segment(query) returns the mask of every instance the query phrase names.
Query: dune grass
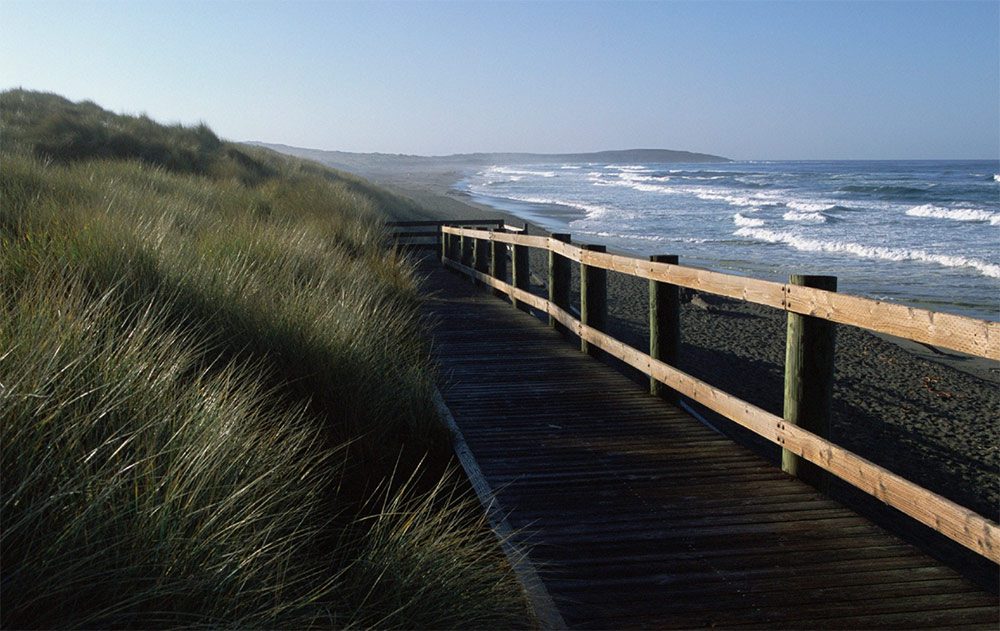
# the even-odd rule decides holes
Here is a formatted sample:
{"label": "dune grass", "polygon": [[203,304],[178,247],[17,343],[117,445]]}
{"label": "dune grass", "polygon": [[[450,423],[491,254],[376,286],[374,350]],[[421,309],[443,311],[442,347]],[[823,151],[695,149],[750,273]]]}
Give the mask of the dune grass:
{"label": "dune grass", "polygon": [[5,627],[508,627],[529,624],[522,595],[507,564],[469,500],[456,494],[446,434],[432,408],[432,372],[418,316],[417,280],[411,262],[385,247],[380,214],[407,202],[353,177],[267,152],[221,141],[207,128],[162,127],[147,118],[116,115],[52,95],[15,90],[0,94],[0,432],[3,468],[0,540],[0,623]]}

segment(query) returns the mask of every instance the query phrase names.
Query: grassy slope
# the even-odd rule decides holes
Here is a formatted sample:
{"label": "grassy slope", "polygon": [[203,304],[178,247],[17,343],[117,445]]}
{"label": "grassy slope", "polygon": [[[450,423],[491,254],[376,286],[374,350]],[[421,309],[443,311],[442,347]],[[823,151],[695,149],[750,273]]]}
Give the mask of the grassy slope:
{"label": "grassy slope", "polygon": [[513,578],[484,530],[444,481],[449,446],[431,405],[431,372],[417,320],[416,283],[410,263],[382,247],[381,215],[410,203],[345,174],[221,141],[207,128],[168,127],[50,95],[16,90],[0,94],[0,401],[3,454],[2,515],[2,626],[102,626],[511,626],[525,622],[524,606]]}

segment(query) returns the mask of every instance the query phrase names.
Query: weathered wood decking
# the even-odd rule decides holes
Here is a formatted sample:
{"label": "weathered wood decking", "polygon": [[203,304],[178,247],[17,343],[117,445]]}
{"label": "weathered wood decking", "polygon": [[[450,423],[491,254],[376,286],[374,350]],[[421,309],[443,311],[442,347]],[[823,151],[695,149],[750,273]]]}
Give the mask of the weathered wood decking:
{"label": "weathered wood decking", "polygon": [[1000,611],[997,600],[936,561],[692,419],[688,414],[648,394],[627,378],[575,349],[555,332],[455,274],[428,266],[431,298],[426,309],[437,322],[433,346],[444,377],[443,397],[508,521],[530,547],[530,558],[567,626],[597,628],[739,626],[811,628],[930,627],[997,627]]}

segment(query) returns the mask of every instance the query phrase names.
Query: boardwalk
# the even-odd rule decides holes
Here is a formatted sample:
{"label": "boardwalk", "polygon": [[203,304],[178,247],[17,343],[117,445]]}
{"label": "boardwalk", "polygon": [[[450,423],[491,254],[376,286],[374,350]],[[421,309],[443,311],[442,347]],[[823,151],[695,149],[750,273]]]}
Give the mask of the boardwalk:
{"label": "boardwalk", "polygon": [[684,412],[650,396],[630,380],[574,349],[552,330],[450,272],[430,267],[428,313],[437,321],[433,346],[442,370],[444,399],[511,526],[532,545],[530,557],[566,626],[583,628],[745,626],[767,628],[998,627],[998,600],[945,567],[694,420]]}

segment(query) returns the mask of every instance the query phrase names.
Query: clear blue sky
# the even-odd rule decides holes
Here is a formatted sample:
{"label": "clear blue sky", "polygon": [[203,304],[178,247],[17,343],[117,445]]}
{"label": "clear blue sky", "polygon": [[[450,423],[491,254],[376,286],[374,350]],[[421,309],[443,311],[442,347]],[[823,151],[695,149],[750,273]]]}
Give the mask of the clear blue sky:
{"label": "clear blue sky", "polygon": [[21,87],[58,93],[74,100],[89,99],[117,112],[144,113],[164,122],[205,122],[227,139],[277,142],[312,148],[430,154],[481,151],[576,151],[639,147],[686,149],[745,159],[999,158],[1000,154],[1000,1],[898,2],[421,3],[271,2],[64,2],[0,0],[0,88]]}

